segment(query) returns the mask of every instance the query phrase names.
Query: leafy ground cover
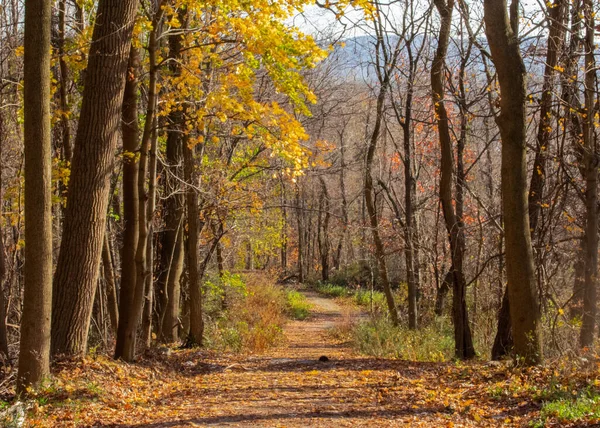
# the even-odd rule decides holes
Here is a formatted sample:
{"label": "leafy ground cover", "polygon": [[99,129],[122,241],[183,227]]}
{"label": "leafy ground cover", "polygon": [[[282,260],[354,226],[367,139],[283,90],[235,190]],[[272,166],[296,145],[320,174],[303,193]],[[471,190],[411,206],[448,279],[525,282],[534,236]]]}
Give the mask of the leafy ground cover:
{"label": "leafy ground cover", "polygon": [[[288,426],[426,426],[430,427],[475,426],[580,426],[600,423],[599,405],[600,399],[599,360],[593,357],[565,359],[534,368],[522,368],[508,363],[417,362],[391,358],[367,357],[355,351],[343,337],[331,334],[331,330],[358,317],[358,313],[346,310],[336,301],[305,290],[306,300],[312,307],[309,319],[289,321],[283,328],[284,341],[261,352],[239,352],[208,350],[181,350],[157,351],[135,364],[116,362],[102,355],[91,356],[80,362],[65,362],[58,366],[51,381],[31,400],[25,403],[28,426],[51,427],[108,427],[265,426],[279,427]],[[9,408],[15,404],[11,402],[4,405]],[[325,355],[328,361],[319,361]]]}

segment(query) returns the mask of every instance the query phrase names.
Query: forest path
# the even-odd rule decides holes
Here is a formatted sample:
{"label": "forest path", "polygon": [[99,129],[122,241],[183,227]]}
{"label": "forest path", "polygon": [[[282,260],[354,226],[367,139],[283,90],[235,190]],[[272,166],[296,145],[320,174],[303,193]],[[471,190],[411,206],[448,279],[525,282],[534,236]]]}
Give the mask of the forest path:
{"label": "forest path", "polygon": [[[312,291],[302,290],[312,305],[311,316],[304,321],[290,321],[285,328],[286,343],[262,355],[244,358],[234,363],[230,361],[215,364],[197,363],[187,371],[192,381],[170,395],[154,402],[155,410],[147,422],[134,425],[112,425],[108,426],[183,427],[191,426],[238,427],[368,427],[425,426],[432,427],[455,426],[486,426],[498,424],[498,419],[479,424],[469,412],[461,414],[455,412],[452,395],[463,396],[467,391],[459,390],[440,397],[440,370],[447,364],[419,363],[360,357],[347,344],[337,341],[329,330],[341,326],[361,315],[356,309],[352,310]],[[319,361],[320,356],[327,356],[330,361]]]}
{"label": "forest path", "polygon": [[[360,312],[309,290],[301,289],[313,307],[308,320],[287,322],[285,329],[286,343],[261,355],[242,356],[201,350],[183,350],[130,365],[102,357],[63,367],[61,381],[76,385],[68,388],[64,384],[35,411],[40,417],[29,426],[56,427],[148,427],[161,428],[198,426],[219,427],[398,427],[521,426],[539,414],[539,407],[523,392],[502,395],[504,390],[510,390],[510,373],[503,367],[479,363],[422,363],[360,356],[330,332],[331,328],[345,328],[347,324],[361,316]],[[318,361],[324,354],[330,361]]]}

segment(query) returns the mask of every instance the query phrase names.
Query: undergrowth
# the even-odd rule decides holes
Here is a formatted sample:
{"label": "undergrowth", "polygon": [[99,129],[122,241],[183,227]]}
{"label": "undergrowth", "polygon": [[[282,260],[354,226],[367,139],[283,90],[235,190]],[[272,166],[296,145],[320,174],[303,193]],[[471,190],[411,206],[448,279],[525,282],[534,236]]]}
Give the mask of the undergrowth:
{"label": "undergrowth", "polygon": [[454,345],[450,326],[443,321],[427,326],[422,327],[418,330],[411,330],[403,326],[393,326],[387,317],[381,316],[375,316],[356,324],[351,333],[351,338],[354,345],[361,353],[372,356],[384,358],[392,358],[413,361],[446,361],[452,358],[454,351]]}
{"label": "undergrowth", "polygon": [[[365,309],[369,312],[369,318],[353,324],[339,327],[332,333],[340,338],[344,337],[351,341],[356,349],[363,354],[383,358],[392,358],[413,361],[446,361],[452,358],[454,354],[454,346],[452,326],[448,318],[442,317],[430,321],[425,325],[421,325],[418,330],[411,330],[404,326],[393,326],[387,315],[387,304],[385,294],[380,291],[361,288],[352,288],[326,283],[317,283],[315,287],[318,292],[325,295],[341,299]],[[403,297],[403,288],[394,291],[396,301],[401,301]]]}
{"label": "undergrowth", "polygon": [[[382,312],[386,307],[386,299],[384,293],[380,291],[361,288],[350,288],[345,286],[328,283],[319,282],[314,286],[318,292],[324,295],[336,298],[346,299],[354,304],[370,310],[373,312]],[[400,298],[402,296],[396,296]]]}
{"label": "undergrowth", "polygon": [[306,299],[305,295],[295,290],[288,290],[286,293],[286,311],[289,316],[294,319],[299,320],[303,320],[307,318],[310,314],[310,310],[312,306]]}
{"label": "undergrowth", "polygon": [[322,294],[332,297],[346,297],[351,296],[353,292],[348,288],[344,286],[340,285],[336,285],[328,283],[322,283],[320,282],[315,285],[317,291]]}
{"label": "undergrowth", "polygon": [[263,352],[267,349],[281,342],[283,335],[282,327],[285,321],[286,296],[282,290],[266,279],[249,283],[244,277],[226,272],[220,277],[210,279],[205,283],[206,297],[205,309],[206,321],[206,335],[205,340],[208,348],[224,351],[238,352]]}
{"label": "undergrowth", "polygon": [[549,419],[557,421],[564,424],[584,422],[589,423],[594,423],[600,419],[600,396],[595,394],[584,394],[573,398],[565,398],[544,403],[540,412],[540,416],[539,420],[533,423],[532,426],[539,427],[543,427]]}

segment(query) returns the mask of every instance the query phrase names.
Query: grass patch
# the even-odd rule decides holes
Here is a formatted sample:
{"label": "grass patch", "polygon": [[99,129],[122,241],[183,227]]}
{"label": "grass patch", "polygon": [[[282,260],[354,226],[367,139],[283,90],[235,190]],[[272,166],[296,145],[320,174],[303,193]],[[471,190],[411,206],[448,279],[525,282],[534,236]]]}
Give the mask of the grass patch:
{"label": "grass patch", "polygon": [[316,286],[316,290],[320,293],[332,297],[348,297],[352,295],[352,291],[345,287],[340,285],[336,285],[328,283],[321,283],[319,282]]}
{"label": "grass patch", "polygon": [[312,306],[307,300],[305,296],[301,293],[297,291],[293,290],[289,290],[286,294],[286,313],[292,318],[298,320],[303,320],[307,318],[310,314],[310,310]]}
{"label": "grass patch", "polygon": [[555,420],[562,424],[583,422],[590,423],[600,420],[600,396],[593,394],[585,394],[573,399],[562,399],[544,403],[540,412],[540,418],[531,425],[535,427],[544,427],[549,419]]}
{"label": "grass patch", "polygon": [[[387,305],[385,294],[383,292],[364,288],[349,288],[345,286],[327,283],[323,283],[319,282],[315,287],[318,292],[324,295],[336,298],[342,298],[347,299],[357,306],[363,307],[373,312],[382,312],[386,311]],[[396,299],[401,299],[402,297],[397,290],[394,294]]]}
{"label": "grass patch", "polygon": [[451,327],[441,322],[434,325],[423,327],[418,330],[410,330],[405,327],[395,327],[385,316],[378,316],[357,324],[352,331],[352,340],[355,346],[361,353],[372,356],[386,358],[393,358],[412,361],[446,361],[452,358],[454,351],[454,345]]}
{"label": "grass patch", "polygon": [[358,305],[367,308],[373,308],[374,311],[381,311],[387,307],[386,298],[383,292],[359,289],[353,295],[354,302]]}

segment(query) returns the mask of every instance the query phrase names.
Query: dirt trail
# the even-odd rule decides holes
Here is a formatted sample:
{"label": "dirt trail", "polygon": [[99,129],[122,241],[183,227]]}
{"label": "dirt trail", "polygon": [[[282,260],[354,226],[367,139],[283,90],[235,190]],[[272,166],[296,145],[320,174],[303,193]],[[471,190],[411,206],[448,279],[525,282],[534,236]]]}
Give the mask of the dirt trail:
{"label": "dirt trail", "polygon": [[[473,403],[481,393],[469,379],[463,379],[460,371],[451,363],[414,363],[402,361],[361,357],[352,352],[347,344],[337,342],[327,330],[346,321],[345,309],[332,299],[324,298],[311,291],[303,291],[313,305],[312,316],[307,320],[289,322],[285,329],[286,343],[264,355],[244,358],[232,363],[229,359],[208,362],[202,358],[184,363],[183,377],[170,394],[157,394],[157,398],[146,403],[135,423],[106,424],[107,418],[98,418],[104,422],[91,426],[116,427],[187,427],[192,426],[235,427],[376,427],[419,426],[434,427],[457,426],[519,426],[508,422],[512,413],[492,408],[496,404],[479,403],[475,413],[470,404],[461,408],[459,403]],[[326,363],[318,360],[323,354],[330,359]]]}

